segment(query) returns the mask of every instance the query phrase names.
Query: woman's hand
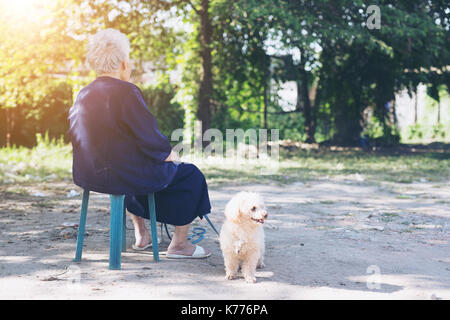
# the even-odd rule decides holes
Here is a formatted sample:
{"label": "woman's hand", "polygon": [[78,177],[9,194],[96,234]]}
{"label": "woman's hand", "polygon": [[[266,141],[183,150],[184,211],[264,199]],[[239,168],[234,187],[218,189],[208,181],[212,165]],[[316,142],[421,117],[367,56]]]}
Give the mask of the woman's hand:
{"label": "woman's hand", "polygon": [[170,155],[166,158],[165,162],[172,162],[170,161],[174,162],[176,161],[179,162],[180,160],[180,159],[176,153],[172,150],[171,151]]}

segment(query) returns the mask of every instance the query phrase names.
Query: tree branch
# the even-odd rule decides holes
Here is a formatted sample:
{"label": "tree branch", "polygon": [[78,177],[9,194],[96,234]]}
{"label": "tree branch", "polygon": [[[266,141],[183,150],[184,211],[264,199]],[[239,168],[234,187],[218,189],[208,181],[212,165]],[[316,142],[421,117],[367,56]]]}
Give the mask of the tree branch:
{"label": "tree branch", "polygon": [[201,11],[197,9],[191,1],[192,0],[186,0],[186,1],[193,9],[196,13],[200,15],[201,13]]}
{"label": "tree branch", "polygon": [[169,4],[169,5],[176,6],[188,3],[198,15],[199,14],[201,13],[200,10],[197,9],[190,0],[179,0],[177,1],[171,1]]}
{"label": "tree branch", "polygon": [[[263,111],[244,110],[244,109],[234,106],[229,106],[214,100],[211,100],[212,103],[219,107],[228,108],[234,109],[242,112],[253,113],[263,113]],[[299,113],[303,111],[303,107],[301,106],[300,106],[295,109],[290,111],[268,112],[267,111],[268,114],[277,115],[281,115],[295,113]]]}

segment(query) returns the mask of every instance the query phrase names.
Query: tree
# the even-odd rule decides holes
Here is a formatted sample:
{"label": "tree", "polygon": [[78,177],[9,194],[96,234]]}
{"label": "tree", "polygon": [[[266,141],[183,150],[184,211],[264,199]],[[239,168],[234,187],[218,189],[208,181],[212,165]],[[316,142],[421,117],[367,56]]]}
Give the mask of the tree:
{"label": "tree", "polygon": [[[77,55],[80,49],[75,40],[67,34],[68,16],[71,6],[70,1],[60,0],[30,3],[34,6],[25,10],[18,4],[5,1],[0,1],[0,115],[2,131],[0,137],[0,145],[23,144],[29,144],[34,142],[34,137],[27,136],[24,130],[25,126],[33,117],[33,112],[40,108],[40,103],[49,96],[52,91],[58,96],[58,79],[61,71],[69,68],[73,57]],[[67,102],[67,94],[65,93],[65,98],[56,98],[63,103],[60,108],[64,108]],[[71,96],[70,90],[68,96]]]}
{"label": "tree", "polygon": [[[145,73],[150,70],[158,75],[161,85],[148,90],[149,100],[161,94],[160,88],[171,88],[170,94],[165,96],[164,105],[168,104],[167,97],[174,95],[171,103],[176,110],[175,100],[185,109],[185,127],[191,127],[195,118],[203,121],[203,132],[212,126],[221,129],[233,127],[278,127],[284,133],[313,143],[319,137],[343,144],[355,144],[365,128],[364,110],[373,110],[373,119],[381,124],[384,138],[396,135],[391,106],[397,91],[407,88],[410,93],[422,82],[429,87],[428,93],[436,98],[437,89],[449,85],[449,17],[448,2],[440,0],[420,1],[398,1],[378,0],[371,4],[379,6],[381,14],[381,29],[368,29],[367,24],[370,14],[363,0],[322,1],[302,0],[163,0],[98,1],[78,0],[36,1],[37,12],[45,12],[45,18],[34,19],[28,14],[20,25],[17,13],[11,14],[12,3],[2,0],[0,16],[0,144],[23,141],[20,135],[30,125],[39,131],[46,127],[30,121],[43,115],[50,101],[55,101],[63,111],[71,94],[70,85],[80,85],[74,76],[83,75],[90,81],[94,75],[82,67],[86,37],[101,28],[116,28],[127,34],[131,42],[135,81],[141,82]],[[287,81],[296,82],[297,100],[293,110],[282,109],[277,89]],[[62,95],[58,78],[66,79],[68,94]],[[173,71],[182,76],[168,84]],[[43,102],[50,92],[55,98]]]}

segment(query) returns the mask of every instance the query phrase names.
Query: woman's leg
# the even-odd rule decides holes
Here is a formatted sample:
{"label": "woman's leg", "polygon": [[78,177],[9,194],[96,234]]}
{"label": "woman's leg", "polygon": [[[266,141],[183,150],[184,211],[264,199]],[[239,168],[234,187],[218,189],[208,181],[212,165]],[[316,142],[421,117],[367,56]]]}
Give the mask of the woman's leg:
{"label": "woman's leg", "polygon": [[[168,248],[168,254],[174,254],[190,256],[194,253],[195,249],[195,245],[187,240],[190,224],[182,226],[176,226],[172,240]],[[208,254],[211,252],[207,249],[205,249],[205,253]]]}
{"label": "woman's leg", "polygon": [[[181,163],[178,168],[176,175],[168,187],[155,193],[156,215],[158,222],[162,222],[176,226],[173,239],[168,249],[168,253],[173,254],[188,255],[192,255],[195,250],[195,246],[190,243],[187,239],[190,223],[199,216],[209,213],[211,208],[206,181],[204,176],[198,168],[192,164]],[[151,238],[149,232],[145,226],[145,221],[149,220],[148,195],[137,195],[135,196],[126,196],[125,201],[130,214],[134,226],[136,239],[136,246],[143,247],[151,243]]]}
{"label": "woman's leg", "polygon": [[136,242],[135,240],[135,245],[138,247],[144,247],[149,244],[151,243],[151,237],[149,232],[145,226],[145,219],[128,212],[131,218],[134,228],[135,236]]}
{"label": "woman's leg", "polygon": [[[176,226],[174,234],[168,248],[168,254],[176,254],[190,256],[194,253],[195,249],[195,245],[188,241],[188,235],[190,224],[182,226]],[[129,214],[134,226],[135,236],[136,240],[135,245],[139,247],[144,247],[151,243],[151,237],[149,232],[145,225],[146,220],[143,218],[130,213]],[[205,249],[205,253],[209,254],[211,250]]]}

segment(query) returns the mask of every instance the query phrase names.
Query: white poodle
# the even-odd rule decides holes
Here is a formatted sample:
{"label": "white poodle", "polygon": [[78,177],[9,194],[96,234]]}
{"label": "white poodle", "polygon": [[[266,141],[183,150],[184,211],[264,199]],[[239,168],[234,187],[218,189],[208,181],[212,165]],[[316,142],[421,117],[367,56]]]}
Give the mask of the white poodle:
{"label": "white poodle", "polygon": [[223,254],[225,265],[226,279],[230,280],[236,277],[240,265],[244,277],[247,282],[252,283],[256,282],[255,273],[256,268],[264,268],[263,257],[265,248],[264,241],[264,235],[263,224],[268,215],[262,198],[258,193],[240,192],[231,199],[226,206],[225,211],[225,215],[226,219],[221,229],[220,236],[220,246]]}

